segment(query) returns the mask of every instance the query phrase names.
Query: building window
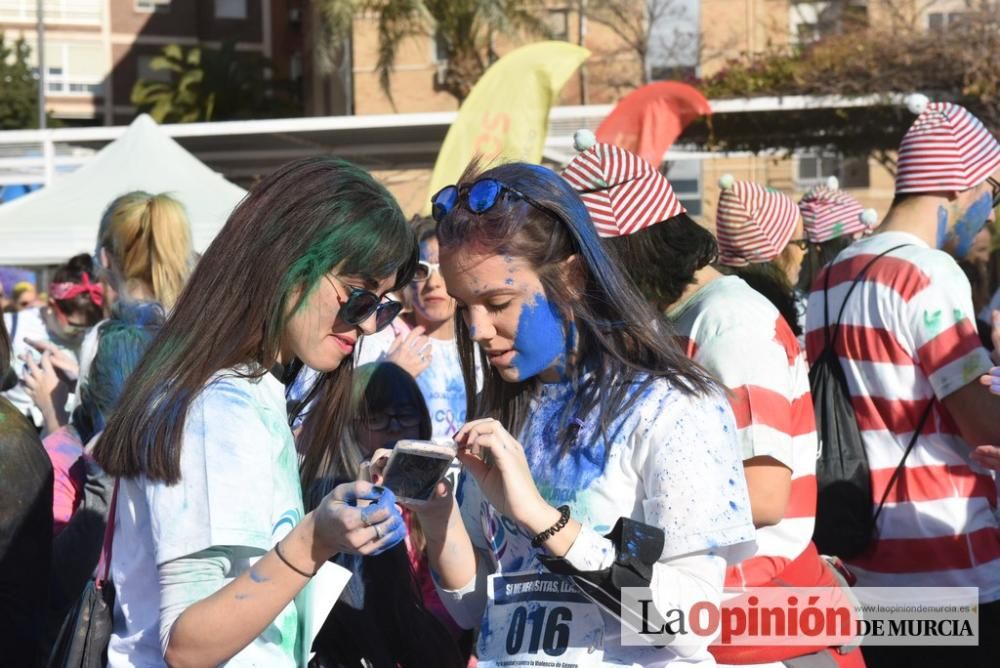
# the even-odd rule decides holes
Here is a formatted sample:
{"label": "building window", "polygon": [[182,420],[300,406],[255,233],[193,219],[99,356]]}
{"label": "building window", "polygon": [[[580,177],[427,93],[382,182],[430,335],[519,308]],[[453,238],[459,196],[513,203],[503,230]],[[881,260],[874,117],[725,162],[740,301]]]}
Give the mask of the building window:
{"label": "building window", "polygon": [[964,12],[932,12],[927,14],[928,22],[928,27],[931,32],[939,32],[944,30],[951,25],[960,21],[963,18]]}
{"label": "building window", "polygon": [[843,33],[864,26],[868,24],[867,4],[859,0],[849,0],[845,2],[835,2],[831,0],[794,0],[789,4],[790,32],[792,40],[799,45],[807,45],[829,36]]}
{"label": "building window", "polygon": [[702,162],[698,160],[679,160],[670,162],[666,166],[666,174],[678,199],[691,216],[699,216],[702,212]]}
{"label": "building window", "polygon": [[135,0],[134,5],[135,11],[139,13],[170,13],[170,5],[172,0]]}
{"label": "building window", "polygon": [[247,19],[247,0],[215,0],[215,17],[221,19]]}
{"label": "building window", "polygon": [[546,12],[545,23],[548,30],[550,39],[562,41],[568,40],[569,36],[569,10],[564,8],[558,9],[551,9]]}
{"label": "building window", "polygon": [[432,58],[434,63],[442,64],[447,62],[449,53],[448,46],[440,30],[436,30],[433,37],[433,45]]}
{"label": "building window", "polygon": [[[103,14],[103,0],[45,0],[44,9],[44,16],[46,23],[57,24],[93,24],[101,22]],[[38,0],[0,0],[0,23],[6,22],[33,23],[37,21],[36,9]]]}
{"label": "building window", "polygon": [[796,163],[796,185],[801,191],[823,183],[831,176],[837,177],[841,188],[868,188],[870,183],[869,165],[866,158],[838,156],[834,154],[813,152],[798,155]]}
{"label": "building window", "polygon": [[[100,44],[93,42],[65,42],[54,40],[46,40],[45,47],[46,80],[45,84],[46,92],[53,95],[86,96],[99,96],[103,94],[104,82],[107,71],[105,55]],[[37,73],[37,60],[36,43],[28,42],[31,49],[30,64]]]}

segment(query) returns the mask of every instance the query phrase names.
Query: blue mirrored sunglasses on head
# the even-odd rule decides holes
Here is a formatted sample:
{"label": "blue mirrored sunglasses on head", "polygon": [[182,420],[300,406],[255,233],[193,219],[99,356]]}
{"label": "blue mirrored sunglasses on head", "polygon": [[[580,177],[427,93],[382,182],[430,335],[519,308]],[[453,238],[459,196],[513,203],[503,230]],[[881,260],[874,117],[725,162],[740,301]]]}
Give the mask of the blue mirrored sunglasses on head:
{"label": "blue mirrored sunglasses on head", "polygon": [[436,222],[440,222],[461,202],[471,213],[480,214],[493,208],[505,193],[509,196],[513,196],[526,202],[554,219],[559,220],[558,216],[552,211],[519,191],[492,178],[482,178],[469,185],[449,185],[439,191],[432,198],[432,216]]}

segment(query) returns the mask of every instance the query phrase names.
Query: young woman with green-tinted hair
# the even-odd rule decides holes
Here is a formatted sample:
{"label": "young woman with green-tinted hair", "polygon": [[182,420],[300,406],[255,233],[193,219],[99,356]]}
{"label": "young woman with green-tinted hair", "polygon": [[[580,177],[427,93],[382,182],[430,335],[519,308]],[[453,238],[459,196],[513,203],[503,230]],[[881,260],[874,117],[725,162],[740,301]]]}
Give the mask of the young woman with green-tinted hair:
{"label": "young woman with green-tinted hair", "polygon": [[116,412],[95,449],[96,458],[111,475],[120,477],[110,575],[116,587],[115,624],[109,651],[110,666],[256,665],[304,666],[309,639],[303,636],[307,613],[299,595],[315,571],[336,553],[376,554],[400,542],[406,531],[391,492],[362,482],[338,485],[308,513],[303,505],[299,458],[289,425],[281,378],[285,368],[302,363],[321,373],[297,447],[302,457],[301,480],[312,481],[330,465],[350,414],[352,353],[358,338],[387,325],[400,308],[384,294],[410,281],[418,257],[414,236],[393,197],[366,172],[339,159],[311,158],[288,164],[258,183],[233,213],[199,263],[159,335],[128,382]]}

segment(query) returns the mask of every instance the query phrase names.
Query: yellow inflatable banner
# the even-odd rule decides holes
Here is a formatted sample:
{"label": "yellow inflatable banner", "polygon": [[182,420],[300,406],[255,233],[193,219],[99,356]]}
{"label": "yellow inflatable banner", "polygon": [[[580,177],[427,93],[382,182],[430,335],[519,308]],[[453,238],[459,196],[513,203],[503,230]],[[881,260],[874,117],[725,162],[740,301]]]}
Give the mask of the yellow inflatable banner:
{"label": "yellow inflatable banner", "polygon": [[473,157],[480,156],[486,164],[498,159],[540,162],[547,133],[549,110],[569,77],[591,55],[587,49],[567,42],[545,41],[521,47],[501,58],[488,69],[463,103],[455,121],[450,128],[437,158],[423,212],[426,216],[431,210],[430,198],[440,189],[456,182]]}

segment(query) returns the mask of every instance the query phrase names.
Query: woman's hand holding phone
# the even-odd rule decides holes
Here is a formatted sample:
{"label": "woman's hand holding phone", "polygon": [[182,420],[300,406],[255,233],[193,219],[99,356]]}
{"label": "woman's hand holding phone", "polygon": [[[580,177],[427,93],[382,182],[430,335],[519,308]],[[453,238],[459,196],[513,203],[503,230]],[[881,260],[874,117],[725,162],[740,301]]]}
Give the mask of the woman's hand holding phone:
{"label": "woman's hand holding phone", "polygon": [[[456,503],[454,499],[451,481],[442,478],[436,485],[429,499],[419,505],[409,504],[404,501],[398,501],[401,505],[417,515],[425,534],[433,534],[443,538],[450,520],[461,521]],[[385,477],[385,472],[392,450],[385,448],[381,448],[374,451],[369,459],[361,464],[361,478],[379,485],[383,484]]]}
{"label": "woman's hand holding phone", "polygon": [[369,482],[359,481],[339,485],[330,492],[313,512],[315,525],[315,541],[328,558],[338,553],[358,554],[368,556],[379,554],[400,542],[406,536],[406,526],[396,503],[395,495],[390,490],[373,485]]}

